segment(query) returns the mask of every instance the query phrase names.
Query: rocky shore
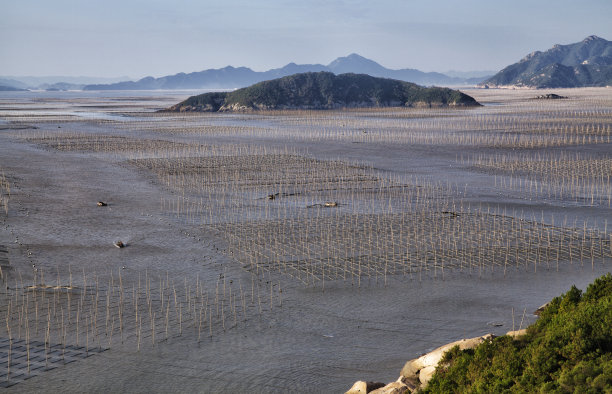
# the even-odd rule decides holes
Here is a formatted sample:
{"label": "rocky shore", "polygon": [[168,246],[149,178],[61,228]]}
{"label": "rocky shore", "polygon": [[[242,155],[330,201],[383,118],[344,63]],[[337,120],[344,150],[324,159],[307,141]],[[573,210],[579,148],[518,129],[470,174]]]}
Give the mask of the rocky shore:
{"label": "rocky shore", "polygon": [[[379,382],[356,381],[353,385],[345,394],[403,394],[416,392],[420,389],[425,388],[432,377],[440,361],[446,352],[456,346],[463,350],[474,348],[486,341],[491,341],[495,336],[490,333],[485,335],[467,339],[463,339],[446,344],[439,347],[428,353],[424,354],[417,358],[407,361],[400,372],[399,378],[395,381],[387,384]],[[517,330],[508,331],[505,335],[515,338],[521,337],[527,333],[527,328]],[[533,314],[539,316],[541,312],[551,303],[547,302],[538,308]]]}
{"label": "rocky shore", "polygon": [[[443,345],[415,359],[407,361],[400,372],[400,376],[396,381],[389,383],[357,381],[345,394],[402,394],[415,392],[419,389],[425,387],[431,379],[438,364],[446,352],[456,346],[462,350],[474,348],[485,341],[489,341],[493,339],[495,335],[489,333],[485,335],[467,339],[463,339]],[[526,334],[526,329],[506,332],[506,335],[516,338]]]}

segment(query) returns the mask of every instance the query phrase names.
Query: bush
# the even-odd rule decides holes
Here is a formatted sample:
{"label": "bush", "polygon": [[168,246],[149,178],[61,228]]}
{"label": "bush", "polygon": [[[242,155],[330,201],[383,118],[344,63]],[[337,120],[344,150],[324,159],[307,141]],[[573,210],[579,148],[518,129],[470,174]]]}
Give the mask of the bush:
{"label": "bush", "polygon": [[565,294],[555,298],[543,312],[537,322],[529,327],[527,335],[516,340],[504,335],[489,342],[485,342],[474,349],[462,351],[455,347],[446,354],[428,385],[422,391],[428,393],[452,392],[457,393],[522,392],[597,393],[612,393],[612,274],[607,274],[595,280],[584,293],[574,286]]}

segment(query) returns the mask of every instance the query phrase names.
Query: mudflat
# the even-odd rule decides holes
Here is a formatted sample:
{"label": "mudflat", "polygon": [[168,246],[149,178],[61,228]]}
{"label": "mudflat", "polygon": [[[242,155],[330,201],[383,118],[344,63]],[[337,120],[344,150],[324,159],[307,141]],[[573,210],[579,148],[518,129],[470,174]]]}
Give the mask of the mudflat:
{"label": "mudflat", "polygon": [[16,392],[117,392],[344,392],[358,379],[394,380],[405,362],[446,343],[490,333],[501,334],[533,323],[535,309],[573,284],[582,287],[610,269],[612,261],[612,90],[605,88],[546,91],[569,98],[561,100],[535,100],[541,91],[484,89],[463,90],[484,105],[477,108],[393,108],[322,111],[283,111],[236,114],[155,113],[188,97],[184,92],[52,92],[3,92],[0,99],[0,264],[2,274],[0,300],[0,385]]}

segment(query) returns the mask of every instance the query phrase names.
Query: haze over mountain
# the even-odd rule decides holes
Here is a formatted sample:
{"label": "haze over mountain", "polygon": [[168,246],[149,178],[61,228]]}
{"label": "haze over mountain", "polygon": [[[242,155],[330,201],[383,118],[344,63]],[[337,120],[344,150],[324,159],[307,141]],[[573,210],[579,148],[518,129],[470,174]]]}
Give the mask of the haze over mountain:
{"label": "haze over mountain", "polygon": [[0,82],[0,91],[26,91],[27,89],[20,88],[5,84],[2,84],[1,80]]}
{"label": "haze over mountain", "polygon": [[394,70],[386,68],[376,62],[356,54],[352,54],[348,56],[337,58],[328,65],[314,64],[300,64],[290,63],[283,67],[262,72],[258,72],[246,67],[236,67],[229,66],[219,69],[210,69],[198,72],[176,74],[158,78],[146,77],[137,81],[128,81],[110,84],[100,84],[84,86],[84,90],[138,90],[161,89],[228,89],[244,87],[259,82],[287,76],[298,73],[327,71],[336,74],[351,73],[366,74],[377,77],[390,78],[425,85],[440,85],[447,86],[481,82],[482,78],[470,82],[465,78],[450,77],[440,73],[432,72],[424,72],[414,69],[406,69]]}
{"label": "haze over mountain", "polygon": [[536,51],[529,54],[518,62],[508,66],[492,77],[484,81],[479,85],[493,87],[519,87],[542,88],[561,88],[607,86],[612,85],[612,42],[596,36],[592,35],[577,43],[566,45],[556,45],[544,52]]}
{"label": "haze over mountain", "polygon": [[128,79],[128,77],[107,77],[67,76],[0,76],[0,86],[15,88],[19,90],[33,89],[34,90],[81,90],[85,85],[92,84],[105,84],[119,82]]}
{"label": "haze over mountain", "polygon": [[251,86],[230,92],[213,92],[190,97],[186,100],[171,107],[166,111],[179,112],[227,112],[261,110],[298,109],[312,110],[341,108],[398,107],[408,106],[413,107],[474,106],[480,105],[472,97],[458,91],[447,88],[434,87],[428,88],[411,83],[392,79],[373,77],[366,74],[345,73],[337,75],[331,72],[322,71],[296,74],[272,80],[260,82]]}
{"label": "haze over mountain", "polygon": [[345,73],[367,74],[376,77],[388,78],[425,85],[451,86],[464,85],[476,85],[494,87],[563,88],[576,87],[603,86],[612,85],[612,42],[593,35],[577,43],[565,45],[556,45],[544,52],[538,51],[533,52],[487,79],[484,72],[461,72],[449,71],[449,75],[436,72],[425,72],[414,69],[403,69],[395,70],[387,68],[374,61],[356,54],[338,58],[327,65],[290,63],[283,67],[260,72],[244,67],[227,67],[188,73],[181,73],[155,78],[149,76],[136,81],[127,81],[117,82],[117,79],[86,77],[0,77],[0,84],[3,90],[24,89],[69,90],[143,90],[166,89],[234,89],[248,86],[258,82],[284,77],[298,73],[327,71],[337,75]]}
{"label": "haze over mountain", "polygon": [[468,79],[481,78],[489,78],[495,74],[496,74],[498,70],[478,70],[466,71],[449,70],[441,73],[447,76],[452,77]]}
{"label": "haze over mountain", "polygon": [[[0,77],[0,86],[7,88],[17,89],[17,90],[21,89],[25,89],[29,86],[28,85],[20,81],[10,78]],[[6,89],[4,90],[8,90],[10,89]]]}

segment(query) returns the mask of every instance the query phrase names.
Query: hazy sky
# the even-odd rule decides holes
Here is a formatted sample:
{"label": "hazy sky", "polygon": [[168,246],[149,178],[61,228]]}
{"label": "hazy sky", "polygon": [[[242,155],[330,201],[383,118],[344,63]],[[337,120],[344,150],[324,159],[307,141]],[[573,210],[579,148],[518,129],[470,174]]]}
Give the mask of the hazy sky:
{"label": "hazy sky", "polygon": [[440,0],[436,1],[396,0],[214,0],[0,0],[0,75],[129,76],[133,78],[197,71],[229,65],[246,66],[259,71],[283,66],[289,62],[326,64],[340,56],[357,53],[390,68],[415,68],[426,71],[469,70],[498,70],[535,50],[544,50],[556,43],[564,44],[578,42],[592,33],[612,41],[612,0]]}

